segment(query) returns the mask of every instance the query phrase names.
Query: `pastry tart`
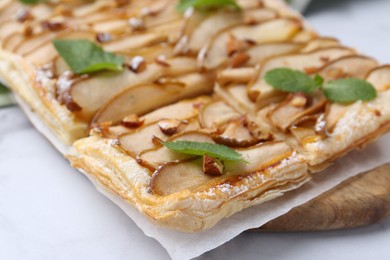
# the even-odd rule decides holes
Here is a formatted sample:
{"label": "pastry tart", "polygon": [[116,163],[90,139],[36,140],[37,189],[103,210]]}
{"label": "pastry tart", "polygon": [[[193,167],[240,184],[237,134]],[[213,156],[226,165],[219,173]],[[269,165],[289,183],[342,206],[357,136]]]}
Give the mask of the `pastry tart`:
{"label": "pastry tart", "polygon": [[[175,0],[91,1],[58,1],[26,6],[12,0],[7,0],[0,4],[0,76],[40,117],[64,144],[72,145],[72,152],[67,156],[74,167],[80,169],[137,209],[158,225],[189,232],[200,231],[212,227],[220,220],[246,208],[274,198],[307,182],[312,174],[323,169],[336,159],[356,148],[360,148],[390,130],[390,68],[340,43],[337,39],[319,36],[298,14],[290,10],[281,0],[236,0],[239,7],[204,10],[190,8],[183,12],[177,11]],[[54,42],[85,39],[108,55],[122,56],[121,69],[76,73],[72,65]],[[372,86],[369,93],[376,92],[369,100],[362,98],[346,102],[338,102],[329,97],[324,84],[343,81]],[[317,85],[309,91],[284,91],[267,80],[268,74],[281,68]],[[240,160],[224,160],[217,155],[185,153],[167,147],[169,143],[195,143],[220,148],[240,156]],[[357,95],[363,92],[351,91]]]}

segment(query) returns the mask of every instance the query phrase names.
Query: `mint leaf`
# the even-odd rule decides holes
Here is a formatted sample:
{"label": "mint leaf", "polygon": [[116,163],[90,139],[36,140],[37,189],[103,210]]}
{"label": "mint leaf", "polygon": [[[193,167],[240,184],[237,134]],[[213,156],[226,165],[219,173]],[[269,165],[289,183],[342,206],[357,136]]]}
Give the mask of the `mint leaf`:
{"label": "mint leaf", "polygon": [[300,71],[294,70],[287,68],[277,68],[267,72],[264,78],[266,82],[274,88],[282,91],[295,93],[298,92],[310,93],[320,86],[321,86],[323,82],[323,78],[321,76],[317,75],[314,79],[304,73]]}
{"label": "mint leaf", "polygon": [[14,104],[14,101],[10,94],[10,90],[0,83],[0,107],[3,107],[8,106]]}
{"label": "mint leaf", "polygon": [[76,73],[79,74],[90,73],[105,70],[121,71],[123,67],[124,58],[108,52],[105,52],[101,47],[90,41],[81,39],[79,40],[54,40],[53,43],[56,49],[75,74]]}
{"label": "mint leaf", "polygon": [[36,4],[42,2],[44,2],[44,0],[19,0],[21,3],[26,4]]}
{"label": "mint leaf", "polygon": [[180,1],[177,6],[177,10],[184,12],[186,10],[191,7],[204,9],[211,8],[232,7],[238,10],[242,8],[237,4],[235,0],[180,0]]}
{"label": "mint leaf", "polygon": [[372,84],[364,80],[360,79],[352,78],[342,79],[330,81],[324,84],[323,89],[325,96],[330,100],[334,102],[344,103],[348,103],[353,102],[360,100],[365,101],[369,101],[376,98],[377,94],[376,90]]}
{"label": "mint leaf", "polygon": [[174,142],[165,142],[164,145],[169,149],[180,153],[192,155],[196,155],[200,156],[207,155],[211,157],[216,158],[223,160],[234,161],[245,161],[240,154],[227,146],[216,144],[202,142],[182,141],[176,141]]}

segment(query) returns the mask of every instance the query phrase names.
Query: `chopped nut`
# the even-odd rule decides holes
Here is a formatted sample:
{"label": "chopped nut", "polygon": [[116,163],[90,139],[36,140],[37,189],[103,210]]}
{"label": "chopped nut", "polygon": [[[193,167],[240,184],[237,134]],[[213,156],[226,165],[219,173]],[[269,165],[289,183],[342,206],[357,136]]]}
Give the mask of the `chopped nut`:
{"label": "chopped nut", "polygon": [[233,57],[231,61],[231,67],[234,68],[240,67],[242,66],[250,60],[250,56],[248,54],[240,52],[241,53],[236,53]]}
{"label": "chopped nut", "polygon": [[152,137],[152,143],[155,145],[160,145],[164,143],[164,141],[158,137],[154,135]]}
{"label": "chopped nut", "polygon": [[135,17],[128,19],[128,22],[132,29],[136,31],[144,30],[145,29],[145,25],[143,20],[138,18],[133,18]]}
{"label": "chopped nut", "polygon": [[292,98],[290,102],[292,106],[298,107],[302,107],[306,106],[307,102],[307,99],[305,95],[303,94],[298,94],[300,93],[296,94],[292,97]]}
{"label": "chopped nut", "polygon": [[64,23],[59,21],[44,21],[40,23],[43,29],[51,31],[59,31],[65,29],[65,27],[66,27]]}
{"label": "chopped nut", "polygon": [[178,129],[178,128],[182,123],[180,120],[176,119],[163,119],[158,122],[158,125],[161,131],[166,135],[172,135],[176,133]]}
{"label": "chopped nut", "polygon": [[321,59],[320,60],[324,62],[329,62],[330,58],[331,57],[323,56],[319,58]]}
{"label": "chopped nut", "polygon": [[32,24],[23,24],[22,30],[22,34],[27,37],[32,35],[33,33],[33,29],[31,25]]}
{"label": "chopped nut", "polygon": [[382,113],[380,112],[382,111],[376,110],[374,112],[377,117],[381,117]]}
{"label": "chopped nut", "polygon": [[159,56],[155,58],[155,62],[160,65],[166,67],[168,67],[172,66],[167,62],[167,59],[165,55],[159,55]]}
{"label": "chopped nut", "polygon": [[34,19],[34,18],[30,12],[26,9],[19,9],[16,14],[16,20],[21,23],[25,22],[25,21]]}
{"label": "chopped nut", "polygon": [[136,128],[142,126],[144,122],[144,120],[142,120],[135,114],[131,114],[133,115],[126,116],[126,117],[122,119],[121,124],[122,125],[128,128]]}
{"label": "chopped nut", "polygon": [[127,64],[125,64],[130,70],[136,73],[140,73],[146,70],[147,66],[147,62],[145,60],[142,56],[136,56]]}
{"label": "chopped nut", "polygon": [[305,70],[304,71],[308,74],[313,74],[317,72],[318,70],[318,68],[316,67],[307,67],[303,69]]}
{"label": "chopped nut", "polygon": [[213,175],[222,175],[224,170],[224,166],[223,162],[219,160],[214,158],[207,155],[204,155],[203,158],[203,168],[202,166],[203,172],[204,174]]}
{"label": "chopped nut", "polygon": [[105,43],[111,41],[112,39],[112,35],[108,33],[97,33],[96,38],[97,41],[101,43]]}

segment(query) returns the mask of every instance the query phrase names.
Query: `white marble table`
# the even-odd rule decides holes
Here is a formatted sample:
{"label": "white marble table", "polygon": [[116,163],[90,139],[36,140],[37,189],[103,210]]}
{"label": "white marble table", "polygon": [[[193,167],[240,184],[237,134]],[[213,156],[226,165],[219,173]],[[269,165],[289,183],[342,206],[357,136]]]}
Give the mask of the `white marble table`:
{"label": "white marble table", "polygon": [[[145,236],[123,212],[99,193],[87,179],[69,166],[68,162],[41,136],[33,128],[19,109],[15,108],[0,109],[0,259],[122,259],[169,259],[167,253],[156,241]],[[200,257],[202,259],[318,259],[390,259],[390,218],[386,221],[369,227],[346,231],[311,233],[271,234],[243,234],[222,246]],[[356,1],[351,0],[327,1],[317,0],[309,9],[308,20],[323,34],[336,36],[345,43],[356,47],[363,52],[385,62],[390,62],[390,0]]]}

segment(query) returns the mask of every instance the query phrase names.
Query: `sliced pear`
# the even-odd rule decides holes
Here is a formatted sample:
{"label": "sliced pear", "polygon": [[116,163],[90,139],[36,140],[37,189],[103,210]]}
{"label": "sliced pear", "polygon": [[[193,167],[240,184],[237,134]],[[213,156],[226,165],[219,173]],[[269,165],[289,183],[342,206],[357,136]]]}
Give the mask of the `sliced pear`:
{"label": "sliced pear", "polygon": [[150,184],[150,190],[153,194],[158,195],[165,196],[188,189],[189,190],[193,189],[207,182],[213,178],[212,176],[204,174],[202,171],[202,163],[201,159],[194,159],[196,160],[191,160],[173,163],[169,163],[163,166],[156,171],[153,175]]}
{"label": "sliced pear", "polygon": [[[124,134],[120,135],[118,139],[120,143],[122,148],[128,152],[131,156],[136,157],[142,152],[153,149],[156,145],[161,146],[161,144],[156,144],[153,140],[157,138],[157,140],[166,141],[171,137],[163,133],[157,121],[148,125],[144,125],[144,126],[132,131],[128,131]],[[182,122],[176,133],[179,134],[183,132],[195,130],[199,128],[199,124],[195,118],[190,118],[185,120],[181,120]],[[110,132],[115,129],[115,127],[111,127]]]}
{"label": "sliced pear", "polygon": [[16,54],[23,55],[25,55],[29,53],[54,39],[56,34],[48,32],[43,32],[43,33],[28,37],[25,38],[25,41],[21,42],[15,49]]}
{"label": "sliced pear", "polygon": [[371,58],[363,56],[357,55],[353,55],[351,56],[343,57],[326,64],[323,68],[319,70],[319,74],[326,80],[330,80],[342,78],[349,78],[351,77],[364,79],[368,72],[378,66],[378,62]]}
{"label": "sliced pear", "polygon": [[13,33],[18,32],[22,30],[22,24],[16,21],[11,21],[1,24],[0,25],[0,39],[2,42],[5,38],[6,39],[12,35]]}
{"label": "sliced pear", "polygon": [[86,17],[92,14],[105,9],[115,7],[116,5],[115,1],[109,0],[105,0],[107,1],[95,1],[92,3],[79,7],[74,10],[73,11],[73,16],[78,17]]}
{"label": "sliced pear", "polygon": [[319,38],[309,41],[307,44],[301,51],[305,53],[310,52],[323,48],[340,46],[340,42],[335,38],[327,37],[319,37]]}
{"label": "sliced pear", "polygon": [[80,18],[79,19],[80,23],[91,25],[106,21],[108,21],[116,18],[113,14],[113,13],[105,11],[99,11],[99,12],[88,14],[90,15]]}
{"label": "sliced pear", "polygon": [[296,34],[292,40],[293,42],[302,43],[306,43],[315,39],[318,37],[316,33],[315,32],[311,30],[305,29]]}
{"label": "sliced pear", "polygon": [[222,101],[215,101],[204,106],[201,110],[199,114],[199,121],[202,128],[217,129],[220,125],[224,124],[231,119],[237,118],[241,115],[233,109],[224,102]]}
{"label": "sliced pear", "polygon": [[279,105],[268,114],[268,117],[277,128],[283,131],[285,131],[292,125],[300,118],[304,116],[312,114],[324,108],[327,102],[326,98],[320,95],[314,97],[310,105],[303,104],[302,106],[298,106],[293,103],[295,95],[290,95],[285,101]]}
{"label": "sliced pear", "polygon": [[218,83],[222,86],[232,83],[248,83],[254,79],[256,75],[256,69],[254,68],[250,68],[247,67],[243,68],[225,69],[221,71],[220,71],[217,76]]}
{"label": "sliced pear", "polygon": [[126,69],[120,72],[104,72],[94,75],[87,79],[79,81],[73,85],[70,92],[73,99],[82,109],[81,113],[77,116],[89,120],[99,108],[107,102],[118,93],[128,88],[149,82],[153,82],[162,75],[162,70],[160,66],[152,64],[149,64],[146,70],[140,73],[136,73],[130,70]]}
{"label": "sliced pear", "polygon": [[100,22],[94,23],[92,27],[94,31],[99,32],[109,33],[116,34],[122,33],[128,29],[129,29],[129,25],[127,21],[126,20],[122,20],[116,19],[118,20],[108,20]]}
{"label": "sliced pear", "polygon": [[216,93],[226,102],[235,108],[243,114],[254,114],[257,110],[257,108],[255,104],[250,100],[247,94],[246,85],[235,84],[230,86],[221,88],[218,84],[215,88]]}
{"label": "sliced pear", "polygon": [[314,130],[310,128],[300,127],[292,127],[291,126],[290,131],[296,140],[297,139],[299,143],[303,145],[307,144],[311,140],[316,140],[317,138],[317,134]]}
{"label": "sliced pear", "polygon": [[328,107],[326,112],[325,119],[326,123],[325,130],[327,132],[332,132],[333,129],[336,125],[339,120],[345,115],[348,110],[350,106],[351,105],[346,105],[334,103],[331,103]]}
{"label": "sliced pear", "polygon": [[378,91],[385,91],[390,89],[390,65],[385,65],[376,68],[369,72],[366,78],[367,81],[373,84]]}
{"label": "sliced pear", "polygon": [[301,23],[295,19],[281,18],[254,25],[239,25],[225,30],[216,35],[209,45],[203,48],[198,55],[198,59],[201,66],[207,69],[213,69],[225,63],[228,59],[227,47],[226,44],[229,38],[232,35],[239,40],[252,42],[257,44],[271,42],[281,42],[289,39],[301,29]]}
{"label": "sliced pear", "polygon": [[300,43],[288,42],[284,42],[280,43],[267,43],[263,44],[255,45],[248,49],[246,52],[251,58],[250,59],[247,63],[248,66],[253,66],[258,64],[271,57],[279,55],[288,54],[292,54],[298,52],[304,45]]}
{"label": "sliced pear", "polygon": [[211,39],[215,34],[224,29],[243,22],[244,21],[250,21],[254,23],[258,23],[263,22],[277,17],[275,11],[268,9],[261,9],[257,8],[252,10],[247,10],[243,12],[237,12],[221,11],[215,14],[210,16],[202,21],[194,30],[190,37],[189,43],[189,47],[192,51],[197,52],[203,47],[206,39]]}
{"label": "sliced pear", "polygon": [[50,42],[37,49],[26,55],[25,56],[26,60],[27,60],[38,66],[40,66],[46,64],[55,59],[58,55],[58,53],[51,42]]}
{"label": "sliced pear", "polygon": [[18,45],[22,43],[25,39],[25,36],[20,33],[14,33],[3,41],[2,47],[4,50],[13,52]]}
{"label": "sliced pear", "polygon": [[225,170],[226,174],[243,175],[252,173],[260,171],[278,163],[283,160],[289,157],[293,154],[293,150],[290,146],[283,142],[269,142],[252,147],[240,149],[237,150],[242,156],[244,160],[248,162],[233,162],[225,161]]}
{"label": "sliced pear", "polygon": [[167,59],[165,64],[169,66],[163,66],[164,68],[164,76],[173,77],[175,77],[190,73],[196,72],[199,70],[198,68],[196,59],[195,59],[191,57],[174,57],[176,58]]}
{"label": "sliced pear", "polygon": [[180,99],[210,92],[213,86],[213,85],[207,76],[199,74],[190,74],[177,79],[185,85],[180,85],[173,83],[169,83],[161,85],[151,84],[139,85],[135,87],[131,87],[118,94],[100,109],[93,121],[93,123],[99,123],[108,121],[117,122],[127,115],[130,114],[143,114],[159,107],[176,101]]}
{"label": "sliced pear", "polygon": [[167,35],[165,35],[157,33],[142,33],[144,34],[139,34],[131,35],[119,40],[109,42],[103,45],[103,47],[106,51],[113,52],[119,52],[126,53],[127,51],[131,51],[136,49],[139,48],[151,46],[162,42],[166,40],[167,39]]}
{"label": "sliced pear", "polygon": [[[170,150],[164,146],[159,147],[155,148],[142,152],[138,157],[139,162],[146,167],[157,169],[158,167],[170,162],[179,161],[197,157],[193,155],[188,155],[180,153],[175,152]],[[214,143],[212,139],[208,133],[206,133],[199,131],[191,131],[180,133],[167,140],[170,141],[186,141],[201,142]]]}
{"label": "sliced pear", "polygon": [[329,62],[339,58],[354,54],[354,50],[342,47],[330,47],[332,48],[321,49],[310,53],[289,55],[284,55],[270,59],[264,63],[257,79],[248,89],[248,94],[251,100],[256,101],[260,109],[261,108],[268,105],[273,102],[279,102],[283,97],[283,93],[274,89],[265,82],[263,78],[266,72],[276,68],[287,67],[292,69],[304,71],[309,68],[320,68]]}
{"label": "sliced pear", "polygon": [[191,118],[197,116],[200,108],[207,104],[211,101],[211,98],[207,96],[202,96],[197,98],[188,100],[181,101],[177,103],[163,107],[145,115],[143,118],[146,124],[153,123],[165,118],[171,118],[183,120]]}

